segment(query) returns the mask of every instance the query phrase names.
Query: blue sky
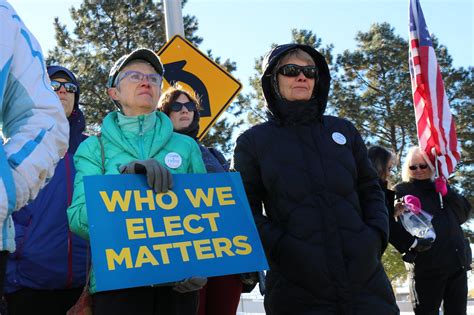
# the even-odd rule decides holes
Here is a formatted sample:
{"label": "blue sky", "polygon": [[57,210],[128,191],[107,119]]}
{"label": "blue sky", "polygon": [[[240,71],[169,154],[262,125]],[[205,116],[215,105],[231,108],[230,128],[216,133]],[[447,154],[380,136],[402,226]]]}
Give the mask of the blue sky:
{"label": "blue sky", "polygon": [[[199,23],[198,35],[205,39],[199,48],[203,51],[212,49],[214,55],[237,62],[238,71],[234,74],[244,86],[248,86],[248,79],[254,72],[254,62],[256,58],[266,53],[272,43],[285,43],[291,41],[291,29],[309,29],[323,39],[323,45],[333,43],[336,55],[346,49],[352,50],[356,48],[354,38],[358,31],[367,31],[372,23],[386,22],[390,23],[398,35],[408,39],[408,0],[364,0],[360,1],[350,0],[189,0],[182,13],[196,16]],[[474,65],[474,0],[420,0],[429,30],[437,36],[442,44],[446,45],[453,58],[454,65],[466,67]],[[55,46],[53,20],[57,15],[62,23],[66,23],[71,31],[73,26],[69,14],[69,8],[73,5],[77,7],[83,1],[71,0],[9,0],[21,17],[40,42],[45,52]]]}

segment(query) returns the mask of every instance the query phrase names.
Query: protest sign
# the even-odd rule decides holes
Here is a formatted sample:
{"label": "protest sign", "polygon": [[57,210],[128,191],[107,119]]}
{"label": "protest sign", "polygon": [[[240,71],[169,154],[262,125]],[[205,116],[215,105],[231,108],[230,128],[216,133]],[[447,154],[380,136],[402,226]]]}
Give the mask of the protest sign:
{"label": "protest sign", "polygon": [[187,174],[173,175],[174,181],[173,190],[166,193],[156,194],[149,188],[144,175],[113,175],[84,177],[93,266],[96,278],[96,289],[100,291],[165,283],[181,280],[191,276],[213,276],[242,273],[268,269],[267,263],[245,194],[239,173],[221,173],[217,174]]}

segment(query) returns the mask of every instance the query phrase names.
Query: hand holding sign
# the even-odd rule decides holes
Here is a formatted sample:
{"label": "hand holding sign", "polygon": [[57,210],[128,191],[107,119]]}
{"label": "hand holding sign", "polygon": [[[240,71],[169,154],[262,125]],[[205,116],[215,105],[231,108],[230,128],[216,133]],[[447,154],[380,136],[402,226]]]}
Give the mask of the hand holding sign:
{"label": "hand holding sign", "polygon": [[166,192],[173,187],[173,181],[171,173],[156,160],[154,159],[149,159],[147,160],[139,160],[133,161],[127,164],[120,167],[120,172],[123,174],[145,174],[147,177],[147,182],[150,187],[153,188],[156,193]]}
{"label": "hand holding sign", "polygon": [[181,282],[176,283],[175,287],[173,289],[178,292],[181,293],[185,293],[194,291],[199,290],[206,285],[207,281],[207,278],[194,276],[196,277],[187,278]]}

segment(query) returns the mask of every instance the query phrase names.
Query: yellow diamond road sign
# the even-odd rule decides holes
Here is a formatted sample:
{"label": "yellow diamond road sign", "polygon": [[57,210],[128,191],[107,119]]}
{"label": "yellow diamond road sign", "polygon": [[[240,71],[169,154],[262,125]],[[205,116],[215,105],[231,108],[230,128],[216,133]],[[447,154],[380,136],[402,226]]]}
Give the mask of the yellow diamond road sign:
{"label": "yellow diamond road sign", "polygon": [[199,140],[203,137],[226,109],[241,89],[242,85],[233,77],[213,61],[206,56],[183,37],[176,35],[162,47],[158,53],[165,69],[164,79],[164,89],[168,88],[171,84],[179,83],[183,88],[193,90],[199,97],[201,102]]}

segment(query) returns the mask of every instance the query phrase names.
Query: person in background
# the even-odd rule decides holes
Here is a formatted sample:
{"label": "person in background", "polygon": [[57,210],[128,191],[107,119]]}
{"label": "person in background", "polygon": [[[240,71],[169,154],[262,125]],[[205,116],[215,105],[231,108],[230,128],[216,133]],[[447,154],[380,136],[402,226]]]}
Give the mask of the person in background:
{"label": "person in background", "polygon": [[[199,122],[200,118],[199,109],[199,103],[197,97],[192,93],[186,91],[179,86],[175,86],[166,90],[161,97],[158,106],[159,110],[169,116],[173,124],[175,132],[186,135],[194,139],[198,143],[206,169],[208,173],[226,172],[230,169],[224,155],[214,148],[208,148],[198,142],[197,136],[199,131]],[[199,307],[199,315],[236,315],[242,289],[242,282],[239,275],[228,275],[226,276],[214,277],[208,278],[208,283],[200,290]]]}
{"label": "person in background", "polygon": [[311,46],[296,44],[278,45],[268,53],[263,61],[261,82],[268,113],[268,121],[251,128],[238,137],[234,153],[234,169],[240,172],[249,202],[266,254],[270,269],[266,275],[266,291],[264,303],[267,314],[368,314],[387,315],[399,313],[391,286],[381,263],[381,256],[388,242],[388,215],[382,190],[379,185],[378,178],[367,156],[367,150],[359,133],[350,122],[336,117],[323,115],[327,103],[330,85],[330,72],[324,57]]}
{"label": "person in background", "polygon": [[[156,110],[161,92],[163,73],[163,66],[158,56],[152,50],[141,48],[119,58],[110,71],[106,91],[119,110],[111,112],[103,120],[100,139],[96,136],[91,136],[81,144],[74,157],[77,174],[75,180],[73,200],[67,211],[71,230],[85,239],[89,239],[89,230],[83,183],[83,176],[103,174],[103,168],[106,174],[145,174],[149,186],[157,193],[166,192],[173,187],[172,174],[187,173],[206,173],[199,147],[193,139],[173,132],[172,122],[165,114]],[[175,284],[96,292],[93,266],[90,277],[90,291],[92,295],[94,314],[127,315],[131,314],[150,315],[166,314],[173,315],[196,314],[198,306],[198,291],[206,284],[206,278],[198,277],[191,277]],[[100,153],[102,149],[106,155],[103,162]],[[171,153],[172,159],[166,159]]]}
{"label": "person in background", "polygon": [[[402,168],[402,182],[395,186],[396,197],[400,198],[409,195],[417,197],[421,203],[421,209],[433,216],[432,222],[437,238],[417,238],[408,233],[400,223],[395,224],[390,231],[390,242],[403,256],[404,261],[412,264],[410,268],[410,289],[412,302],[415,314],[438,314],[441,303],[443,304],[444,314],[453,314],[457,315],[466,314],[467,300],[467,272],[470,268],[472,257],[469,242],[464,236],[461,226],[469,217],[472,209],[468,201],[448,185],[442,189],[436,186],[434,180],[434,170],[431,163],[419,147],[415,146],[409,149]],[[438,191],[444,191],[442,209]]]}
{"label": "person in background", "polygon": [[[379,177],[379,183],[384,191],[385,195],[385,200],[386,206],[389,211],[390,216],[392,219],[394,215],[394,211],[395,191],[388,189],[388,178],[390,173],[392,169],[396,163],[396,158],[394,153],[383,147],[375,145],[376,146],[371,146],[368,150],[368,156]],[[390,226],[394,220],[390,219]]]}
{"label": "person in background", "polygon": [[[11,216],[12,212],[21,208],[34,199],[47,180],[52,177],[56,165],[67,149],[69,128],[58,98],[50,86],[40,45],[24,24],[8,1],[0,0],[0,131],[1,136],[0,155],[0,231],[0,296],[3,296],[3,286],[8,253],[15,251],[14,225]],[[4,314],[3,303],[0,307],[0,314]]]}
{"label": "person in background", "polygon": [[53,89],[61,101],[70,126],[69,146],[68,151],[56,167],[54,175],[49,182],[40,192],[35,200],[13,214],[16,234],[15,238],[17,250],[9,256],[7,267],[5,286],[5,294],[9,315],[23,315],[36,314],[63,315],[72,307],[79,297],[85,284],[87,265],[87,242],[70,232],[67,217],[66,211],[72,198],[72,190],[74,182],[75,170],[72,157],[78,146],[86,137],[83,133],[85,126],[84,116],[79,107],[79,98],[80,94],[79,85],[73,73],[64,67],[58,66],[47,67]]}

